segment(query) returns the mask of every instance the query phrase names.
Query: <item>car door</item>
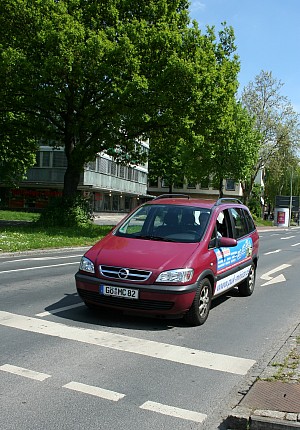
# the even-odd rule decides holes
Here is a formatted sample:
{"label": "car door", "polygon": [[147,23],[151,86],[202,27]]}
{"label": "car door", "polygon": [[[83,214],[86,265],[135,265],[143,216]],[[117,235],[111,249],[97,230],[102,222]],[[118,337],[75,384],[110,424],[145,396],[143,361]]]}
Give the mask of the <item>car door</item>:
{"label": "car door", "polygon": [[[249,271],[253,246],[251,238],[248,235],[248,230],[247,223],[242,212],[233,208],[223,210],[218,214],[214,233],[215,237],[215,242],[214,251],[216,255],[216,284],[214,294],[214,296],[221,294],[239,284],[242,280],[247,278]],[[236,240],[236,245],[234,246],[221,247],[219,239],[221,237],[228,237]]]}

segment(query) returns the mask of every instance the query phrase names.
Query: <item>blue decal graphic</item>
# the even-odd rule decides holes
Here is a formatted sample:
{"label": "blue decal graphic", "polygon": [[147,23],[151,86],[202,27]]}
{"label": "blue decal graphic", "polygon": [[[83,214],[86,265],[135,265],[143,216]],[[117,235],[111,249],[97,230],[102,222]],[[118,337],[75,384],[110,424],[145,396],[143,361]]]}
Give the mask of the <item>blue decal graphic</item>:
{"label": "blue decal graphic", "polygon": [[233,247],[226,247],[215,249],[215,253],[217,258],[217,270],[221,270],[237,263],[241,262],[249,257],[251,257],[253,248],[253,243],[251,237],[243,240],[238,241],[237,246]]}

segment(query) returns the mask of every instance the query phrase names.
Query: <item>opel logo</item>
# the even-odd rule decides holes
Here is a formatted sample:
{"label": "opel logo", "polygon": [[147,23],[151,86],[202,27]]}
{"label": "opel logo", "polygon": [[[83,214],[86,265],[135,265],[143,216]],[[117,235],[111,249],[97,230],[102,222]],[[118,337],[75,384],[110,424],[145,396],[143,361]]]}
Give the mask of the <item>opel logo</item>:
{"label": "opel logo", "polygon": [[129,274],[129,270],[124,268],[123,268],[119,270],[118,274],[119,278],[123,279],[127,279],[127,278]]}

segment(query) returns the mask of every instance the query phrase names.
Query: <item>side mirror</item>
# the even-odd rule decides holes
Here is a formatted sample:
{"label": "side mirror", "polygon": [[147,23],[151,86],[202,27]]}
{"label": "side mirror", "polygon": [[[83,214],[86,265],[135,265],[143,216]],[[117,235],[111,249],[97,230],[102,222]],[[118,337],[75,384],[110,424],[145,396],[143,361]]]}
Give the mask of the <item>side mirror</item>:
{"label": "side mirror", "polygon": [[236,239],[231,238],[227,237],[220,237],[218,240],[218,247],[232,247],[237,246],[237,242]]}

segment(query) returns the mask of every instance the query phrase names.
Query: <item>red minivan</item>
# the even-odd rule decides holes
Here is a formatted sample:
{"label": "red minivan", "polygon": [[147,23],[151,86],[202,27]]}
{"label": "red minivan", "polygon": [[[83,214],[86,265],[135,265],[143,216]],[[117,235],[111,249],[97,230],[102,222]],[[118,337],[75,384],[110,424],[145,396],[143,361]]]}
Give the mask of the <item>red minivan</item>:
{"label": "red minivan", "polygon": [[241,295],[250,296],[254,290],[255,276],[258,259],[259,237],[249,209],[237,199],[223,198],[216,201],[191,198],[184,195],[162,195],[140,206],[125,218],[106,236],[85,253],[81,260],[79,269],[75,276],[78,294],[88,307],[107,307],[147,315],[184,317],[189,325],[202,325],[208,317],[212,299],[237,286]]}

